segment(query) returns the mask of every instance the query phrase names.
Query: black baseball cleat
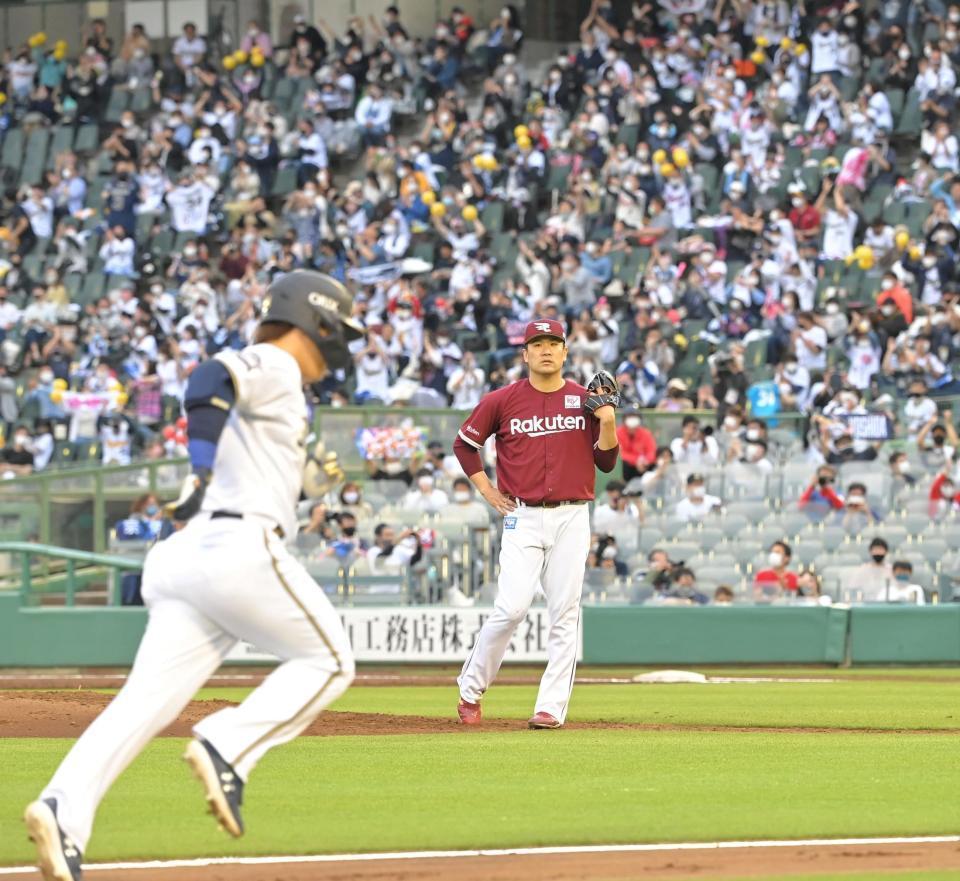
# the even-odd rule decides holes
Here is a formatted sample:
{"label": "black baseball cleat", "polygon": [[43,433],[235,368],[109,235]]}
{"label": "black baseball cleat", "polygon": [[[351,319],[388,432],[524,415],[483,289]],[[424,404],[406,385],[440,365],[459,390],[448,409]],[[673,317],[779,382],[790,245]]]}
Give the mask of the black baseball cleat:
{"label": "black baseball cleat", "polygon": [[57,806],[55,798],[33,801],[25,810],[24,817],[29,837],[36,845],[39,865],[44,881],[82,881],[82,853],[60,826],[56,816]]}
{"label": "black baseball cleat", "polygon": [[187,747],[184,758],[204,787],[207,801],[210,811],[223,829],[234,837],[241,837],[244,832],[241,810],[244,783],[229,763],[225,761],[213,746],[202,738],[196,737]]}

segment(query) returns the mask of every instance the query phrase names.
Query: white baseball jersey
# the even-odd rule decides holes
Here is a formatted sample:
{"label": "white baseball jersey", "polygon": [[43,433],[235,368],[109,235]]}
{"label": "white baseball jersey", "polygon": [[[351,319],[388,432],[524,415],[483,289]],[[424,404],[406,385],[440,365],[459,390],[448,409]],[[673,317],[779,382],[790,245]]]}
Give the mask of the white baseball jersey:
{"label": "white baseball jersey", "polygon": [[236,402],[218,443],[211,481],[205,494],[202,512],[223,510],[245,514],[255,514],[279,524],[286,536],[294,535],[296,529],[295,510],[300,493],[306,456],[305,442],[308,432],[307,407],[301,385],[301,374],[296,361],[289,353],[272,344],[258,344],[239,351],[223,351],[214,357],[230,371],[236,393]]}

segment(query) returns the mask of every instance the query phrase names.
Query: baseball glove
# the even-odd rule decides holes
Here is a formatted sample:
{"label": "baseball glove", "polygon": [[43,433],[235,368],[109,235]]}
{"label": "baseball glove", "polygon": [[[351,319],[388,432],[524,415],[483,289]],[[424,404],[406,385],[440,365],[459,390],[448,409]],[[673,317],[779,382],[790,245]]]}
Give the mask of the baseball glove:
{"label": "baseball glove", "polygon": [[587,387],[589,394],[584,403],[584,410],[594,415],[596,410],[605,406],[619,407],[621,402],[619,386],[615,378],[606,371],[598,371],[590,381]]}

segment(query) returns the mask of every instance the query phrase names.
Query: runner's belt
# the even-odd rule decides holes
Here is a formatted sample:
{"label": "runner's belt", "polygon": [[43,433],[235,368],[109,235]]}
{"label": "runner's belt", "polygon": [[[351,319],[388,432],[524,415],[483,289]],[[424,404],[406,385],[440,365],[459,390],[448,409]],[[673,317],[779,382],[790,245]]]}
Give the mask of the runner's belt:
{"label": "runner's belt", "polygon": [[[244,519],[244,515],[242,513],[224,510],[218,510],[210,513],[210,519]],[[278,525],[274,527],[273,532],[281,539],[285,538],[285,534],[281,527]]]}

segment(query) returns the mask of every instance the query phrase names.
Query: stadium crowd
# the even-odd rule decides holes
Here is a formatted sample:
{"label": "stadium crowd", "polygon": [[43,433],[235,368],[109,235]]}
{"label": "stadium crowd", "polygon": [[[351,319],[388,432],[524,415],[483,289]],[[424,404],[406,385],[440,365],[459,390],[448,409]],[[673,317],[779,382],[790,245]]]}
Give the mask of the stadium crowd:
{"label": "stadium crowd", "polygon": [[[395,6],[337,32],[297,15],[290,31],[273,36],[251,20],[236,52],[224,56],[189,23],[166,52],[137,24],[117,46],[95,20],[75,47],[38,34],[7,53],[2,74],[0,165],[5,185],[0,213],[0,416],[6,429],[3,471],[10,477],[90,456],[107,463],[182,454],[178,404],[191,368],[220,349],[248,342],[269,281],[296,267],[318,267],[352,284],[367,334],[354,348],[355,378],[336,375],[313,389],[315,403],[471,409],[483,394],[523,375],[516,345],[526,320],[556,317],[568,326],[569,375],[582,383],[599,368],[615,368],[627,405],[620,430],[624,480],[598,502],[591,565],[602,577],[641,574],[654,596],[699,603],[728,587],[723,564],[707,593],[688,561],[622,539],[643,523],[672,546],[719,521],[761,526],[756,504],[803,520],[763,544],[767,567],[754,566],[757,597],[786,592],[817,598],[822,586],[782,539],[810,526],[855,537],[867,567],[854,581],[869,596],[919,597],[906,567],[921,561],[866,552],[892,530],[917,538],[911,515],[947,522],[960,505],[954,421],[946,399],[958,394],[960,174],[956,97],[960,42],[960,5],[951,3],[729,0],[624,4],[594,0],[576,42],[537,62],[526,60],[523,22],[510,4],[482,23],[456,8],[428,34],[410,34]],[[434,515],[469,489],[423,452],[402,460],[369,460],[369,487],[399,482],[418,488],[411,503]],[[329,552],[346,539],[342,498],[307,525]],[[385,522],[374,546],[419,553],[406,533]]]}

